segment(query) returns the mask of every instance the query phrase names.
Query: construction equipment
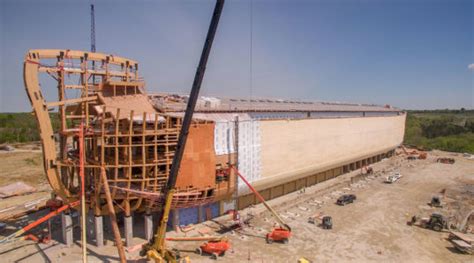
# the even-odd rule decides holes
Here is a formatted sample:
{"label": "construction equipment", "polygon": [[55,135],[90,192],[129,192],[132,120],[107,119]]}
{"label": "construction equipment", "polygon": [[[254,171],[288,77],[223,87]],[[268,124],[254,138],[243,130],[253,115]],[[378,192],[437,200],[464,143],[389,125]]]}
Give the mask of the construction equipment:
{"label": "construction equipment", "polygon": [[402,149],[405,155],[407,155],[407,159],[410,160],[415,160],[419,159],[422,160],[427,159],[427,153],[421,150],[420,151],[414,150],[413,150],[409,152],[407,150],[403,145],[401,145],[401,149]]}
{"label": "construction equipment", "polygon": [[166,229],[172,201],[178,174],[186,143],[187,137],[191,123],[193,114],[199,94],[206,67],[207,62],[224,4],[224,0],[217,0],[203,49],[193,83],[186,110],[179,135],[178,141],[167,183],[162,194],[165,198],[163,211],[161,217],[160,224],[153,239],[148,243],[143,246],[140,255],[145,256],[150,260],[155,260],[155,262],[175,262],[186,260],[186,258],[181,258],[178,250],[166,248],[165,241]]}
{"label": "construction equipment", "polygon": [[468,254],[474,254],[474,235],[470,234],[460,233],[462,232],[451,231],[449,236],[448,238],[451,242],[455,248],[461,252]]}
{"label": "construction equipment", "polygon": [[427,159],[427,153],[426,152],[422,152],[418,155],[418,159],[424,160]]}
{"label": "construction equipment", "polygon": [[51,218],[58,215],[64,211],[71,208],[78,206],[80,203],[79,201],[75,201],[75,202],[68,204],[62,206],[56,210],[51,212],[37,220],[33,222],[19,230],[1,240],[0,239],[0,244],[11,241],[16,238],[28,231],[32,229],[45,222]]}
{"label": "construction equipment", "polygon": [[413,216],[410,222],[408,222],[408,225],[415,225],[424,228],[431,229],[435,231],[441,231],[446,228],[448,224],[447,221],[446,217],[441,214],[437,212],[433,212],[430,217],[422,218],[418,218],[417,216]]}
{"label": "construction equipment", "polygon": [[443,206],[441,199],[441,197],[439,196],[433,196],[429,204],[429,205],[433,207],[437,207],[442,208]]}
{"label": "construction equipment", "polygon": [[438,163],[449,164],[453,164],[455,163],[455,159],[451,158],[444,157],[442,158],[438,158],[437,161]]}
{"label": "construction equipment", "polygon": [[332,229],[333,224],[332,223],[332,217],[324,214],[321,212],[309,217],[308,220],[309,223],[315,224],[318,222],[319,222],[319,226],[323,228],[324,229]]}
{"label": "construction equipment", "polygon": [[166,241],[176,241],[180,242],[191,241],[207,241],[196,248],[196,253],[200,255],[206,254],[210,255],[212,259],[216,259],[220,256],[224,256],[226,251],[230,249],[231,245],[227,237],[223,236],[224,237],[218,236],[205,236],[201,237],[172,237],[166,238]]}
{"label": "construction equipment", "polygon": [[95,33],[95,15],[94,6],[92,3],[90,6],[91,10],[90,8],[91,27],[91,31],[90,34],[91,34],[90,38],[91,44],[91,49],[90,47],[91,52],[96,52],[96,48]]}
{"label": "construction equipment", "polygon": [[433,212],[428,221],[425,225],[425,228],[428,228],[436,231],[440,231],[447,227],[447,220],[442,214],[438,213],[435,212],[434,214]]}
{"label": "construction equipment", "polygon": [[266,235],[266,241],[270,244],[276,241],[284,243],[288,243],[291,236],[292,235],[290,226],[284,222],[282,218],[278,214],[278,213],[271,208],[265,200],[259,193],[256,189],[254,189],[251,185],[245,178],[237,169],[235,166],[230,166],[236,173],[244,182],[255,195],[259,200],[276,219],[280,226],[274,228],[271,232]]}
{"label": "construction equipment", "polygon": [[204,254],[202,253],[210,254],[212,259],[216,259],[220,256],[224,256],[226,251],[231,247],[229,242],[227,238],[221,238],[223,239],[215,240],[210,240],[201,245],[200,247],[196,249],[196,253],[200,255]]}

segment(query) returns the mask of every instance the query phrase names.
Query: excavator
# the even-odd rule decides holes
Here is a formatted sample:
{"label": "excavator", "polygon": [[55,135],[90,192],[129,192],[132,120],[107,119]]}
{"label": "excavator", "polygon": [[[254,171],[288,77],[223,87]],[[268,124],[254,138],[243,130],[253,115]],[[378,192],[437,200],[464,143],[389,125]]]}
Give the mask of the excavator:
{"label": "excavator", "polygon": [[[158,263],[167,262],[189,262],[189,258],[181,256],[178,250],[169,248],[165,245],[166,235],[166,229],[172,202],[175,191],[175,187],[180,166],[184,151],[188,133],[192,120],[193,113],[195,108],[205,71],[207,62],[214,38],[225,1],[223,0],[217,0],[215,6],[213,14],[207,35],[193,83],[179,135],[177,147],[174,156],[167,183],[163,191],[164,201],[163,211],[161,215],[160,223],[153,238],[143,246],[140,252],[140,256],[146,256],[148,260],[153,260]],[[226,240],[215,241],[218,242],[226,242]]]}

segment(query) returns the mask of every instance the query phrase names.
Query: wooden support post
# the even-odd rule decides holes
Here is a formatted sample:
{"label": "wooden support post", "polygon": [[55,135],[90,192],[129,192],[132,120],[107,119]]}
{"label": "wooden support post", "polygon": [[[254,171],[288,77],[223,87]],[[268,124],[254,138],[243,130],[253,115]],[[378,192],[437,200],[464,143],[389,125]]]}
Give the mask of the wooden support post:
{"label": "wooden support post", "polygon": [[120,234],[120,232],[117,221],[116,216],[115,210],[113,205],[113,201],[111,197],[110,190],[105,170],[104,168],[101,168],[101,177],[106,198],[109,212],[109,215],[116,243],[117,248],[121,263],[126,263],[126,257],[123,245]]}

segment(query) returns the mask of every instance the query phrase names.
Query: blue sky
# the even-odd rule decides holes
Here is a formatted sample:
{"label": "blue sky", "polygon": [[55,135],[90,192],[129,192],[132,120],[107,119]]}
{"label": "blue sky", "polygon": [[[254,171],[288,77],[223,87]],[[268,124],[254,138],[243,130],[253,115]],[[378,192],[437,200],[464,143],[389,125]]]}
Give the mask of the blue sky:
{"label": "blue sky", "polygon": [[[408,109],[461,108],[474,108],[474,69],[469,71],[468,66],[474,62],[474,1],[449,0],[443,1],[348,0],[344,1],[282,1],[226,1],[202,87],[201,95],[284,98],[365,103],[389,104]],[[214,1],[91,1],[95,4],[96,18],[97,50],[138,60],[149,92],[163,91],[189,93],[214,5]],[[90,46],[90,32],[89,1],[18,1],[2,0],[0,4],[0,111],[6,112],[31,110],[22,81],[22,66],[23,58],[28,49],[55,48],[88,50]],[[53,99],[56,95],[54,87],[44,87]]]}

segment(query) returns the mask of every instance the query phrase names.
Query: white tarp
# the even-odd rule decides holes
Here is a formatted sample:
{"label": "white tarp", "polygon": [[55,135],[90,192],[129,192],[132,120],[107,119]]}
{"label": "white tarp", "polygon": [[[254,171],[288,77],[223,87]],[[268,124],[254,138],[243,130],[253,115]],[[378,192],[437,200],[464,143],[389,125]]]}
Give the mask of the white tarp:
{"label": "white tarp", "polygon": [[230,121],[216,121],[215,125],[214,136],[214,143],[215,151],[216,155],[220,155],[227,154],[235,152],[235,131],[234,127],[236,122]]}
{"label": "white tarp", "polygon": [[[261,163],[260,154],[261,150],[260,129],[259,121],[255,120],[245,120],[243,121],[239,121],[238,137],[238,167],[240,172],[249,182],[253,182],[260,179],[261,171]],[[248,188],[242,180],[239,180],[238,187],[238,192],[240,193],[243,191],[247,192],[247,188]]]}

